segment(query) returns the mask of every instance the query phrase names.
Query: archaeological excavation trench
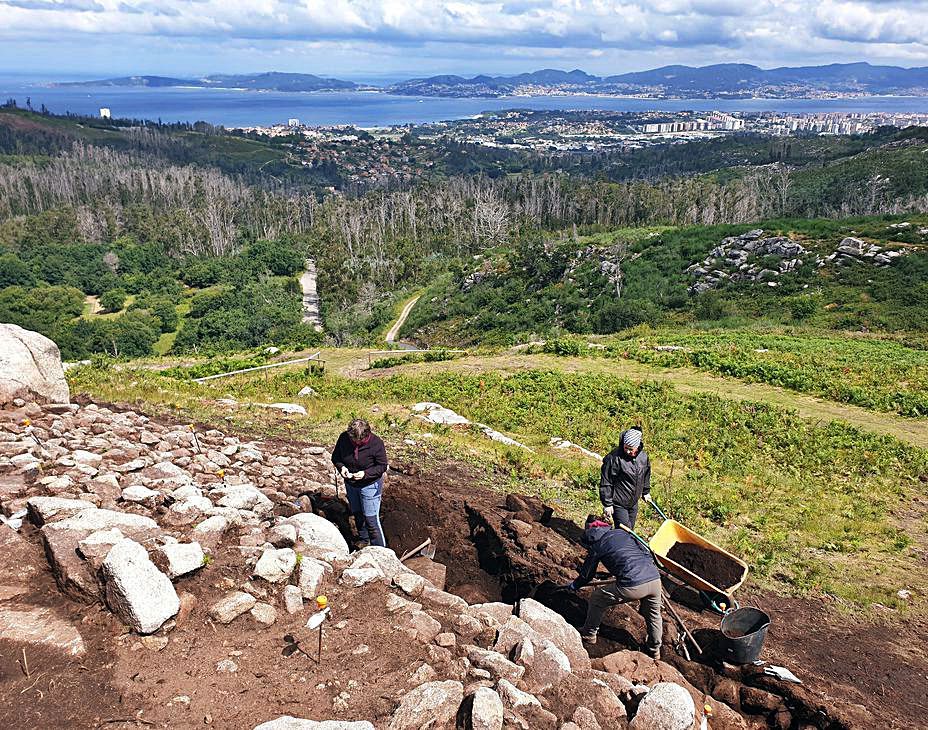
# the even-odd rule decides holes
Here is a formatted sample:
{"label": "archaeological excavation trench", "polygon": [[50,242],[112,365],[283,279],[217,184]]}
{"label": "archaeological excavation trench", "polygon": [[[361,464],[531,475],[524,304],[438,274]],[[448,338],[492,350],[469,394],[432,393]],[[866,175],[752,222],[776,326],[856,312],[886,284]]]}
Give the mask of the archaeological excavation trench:
{"label": "archaeological excavation trench", "polygon": [[[413,610],[415,595],[377,570],[363,583],[365,550],[347,555],[353,532],[343,490],[337,495],[325,447],[282,438],[258,440],[196,425],[197,443],[188,427],[90,403],[30,414],[33,431],[26,432],[21,413],[7,413],[7,449],[34,474],[0,472],[0,507],[10,520],[27,504],[30,514],[18,530],[0,529],[0,727],[181,727],[207,725],[247,729],[275,715],[305,710],[385,724],[410,692],[410,679],[424,686],[437,677],[467,677],[470,658],[479,662],[492,646],[516,659],[515,645],[502,647],[504,618],[485,625],[464,613],[487,603],[511,617],[513,603],[531,597],[577,626],[584,620],[587,592],[576,595],[558,588],[574,578],[584,552],[579,546],[580,528],[536,499],[484,490],[466,464],[446,460],[420,465],[421,453],[394,446],[381,517],[389,544],[399,555],[431,539],[436,559],[415,557],[406,564],[454,596],[431,587],[430,609]],[[821,697],[847,697],[834,673],[826,681],[771,650],[762,658],[803,671],[808,686],[784,685],[753,667],[728,666],[713,658],[712,645],[718,638],[719,617],[685,609],[687,596],[674,589],[675,603],[707,651],[701,662],[686,662],[671,651],[675,627],[667,620],[664,662],[654,662],[635,651],[643,640],[644,624],[631,607],[617,607],[608,613],[597,645],[578,652],[580,667],[570,666],[545,696],[549,713],[567,719],[594,685],[591,672],[631,685],[676,684],[687,689],[698,707],[711,700],[718,710],[713,728],[848,728],[866,726],[870,713],[847,702],[825,701]],[[135,629],[110,598],[113,576],[95,567],[103,519],[114,521],[148,545],[159,561],[196,538],[211,550],[174,579],[178,599],[185,607],[156,629]],[[305,626],[303,598],[313,600],[324,586],[335,616],[323,644],[328,661],[315,664],[302,653],[282,655],[284,637]],[[24,628],[25,618],[59,630],[55,656],[43,652]],[[344,551],[326,568],[313,555],[325,536]],[[29,433],[54,450],[40,466]],[[809,627],[790,618],[773,627],[794,635]],[[297,545],[297,527],[305,522],[322,531]],[[264,559],[290,555],[287,570]],[[543,608],[527,600],[516,610],[522,614]],[[634,697],[626,697],[621,712],[637,712]],[[299,601],[293,612],[286,600],[295,590]]]}
{"label": "archaeological excavation trench", "polygon": [[[473,603],[492,601],[514,602],[528,595],[564,616],[575,627],[583,623],[589,589],[577,596],[558,587],[573,579],[585,553],[579,543],[581,528],[571,521],[560,518],[536,498],[513,495],[506,496],[468,487],[463,479],[457,484],[454,473],[439,480],[399,472],[391,475],[384,496],[382,519],[389,544],[399,555],[430,537],[437,547],[435,558],[445,576],[445,589]],[[669,649],[677,629],[665,614],[664,659],[699,690],[732,707],[748,721],[748,728],[857,728],[854,709],[821,700],[811,688],[785,683],[763,674],[762,667],[725,665],[720,658],[719,616],[686,608],[686,603],[699,604],[685,589],[671,584],[676,606],[705,649],[705,656],[698,661],[686,661]],[[619,606],[608,612],[597,644],[588,648],[593,660],[628,649],[638,649],[644,638],[644,623],[633,608]],[[727,566],[713,566],[722,571],[721,583]],[[777,663],[774,657],[761,656],[771,663]]]}

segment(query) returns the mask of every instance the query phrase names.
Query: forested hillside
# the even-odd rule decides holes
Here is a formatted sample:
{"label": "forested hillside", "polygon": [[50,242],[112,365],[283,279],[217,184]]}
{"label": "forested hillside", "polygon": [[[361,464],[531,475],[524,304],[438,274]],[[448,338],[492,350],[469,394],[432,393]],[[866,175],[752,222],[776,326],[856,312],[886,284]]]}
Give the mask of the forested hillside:
{"label": "forested hillside", "polygon": [[[210,352],[269,344],[308,344],[320,336],[300,323],[298,277],[307,256],[317,260],[325,333],[336,343],[365,342],[392,316],[394,303],[407,292],[431,283],[406,328],[424,341],[509,340],[551,332],[614,332],[639,323],[718,321],[812,322],[826,327],[913,330],[924,328],[924,214],[928,209],[928,133],[924,130],[882,131],[869,137],[780,140],[741,138],[635,153],[622,158],[564,156],[512,161],[517,172],[497,177],[441,174],[415,185],[362,192],[324,192],[314,171],[289,167],[278,146],[201,127],[98,122],[3,109],[0,122],[0,317],[52,335],[70,359],[102,352],[126,357],[157,352]],[[845,236],[857,236],[906,253],[889,265],[803,266],[783,277],[776,288],[733,284],[697,292],[686,269],[698,263],[724,238],[757,227],[801,242],[813,254],[827,257]],[[874,216],[878,218],[824,222],[805,219]],[[894,222],[910,222],[909,228],[888,228]]]}
{"label": "forested hillside", "polygon": [[[928,332],[928,216],[889,216],[837,220],[777,219],[754,225],[727,225],[629,228],[588,236],[528,236],[512,247],[492,249],[437,280],[426,291],[404,327],[406,335],[434,344],[493,342],[510,343],[559,333],[606,334],[643,324],[655,327],[688,325],[738,327],[758,324],[820,327],[835,330],[914,331]],[[862,241],[894,256],[888,265],[863,256],[835,254],[846,239]],[[780,249],[798,246],[796,254],[762,251],[746,255],[729,241],[743,235]],[[753,278],[739,274],[752,268],[757,270]]]}

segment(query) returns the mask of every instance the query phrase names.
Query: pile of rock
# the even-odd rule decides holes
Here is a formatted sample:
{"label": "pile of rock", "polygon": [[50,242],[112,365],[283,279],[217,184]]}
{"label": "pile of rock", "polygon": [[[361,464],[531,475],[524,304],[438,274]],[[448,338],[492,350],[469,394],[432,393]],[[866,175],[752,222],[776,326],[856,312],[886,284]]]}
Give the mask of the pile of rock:
{"label": "pile of rock", "polygon": [[[61,590],[81,602],[103,601],[129,626],[142,635],[156,631],[179,612],[181,601],[172,583],[202,567],[230,529],[244,530],[255,550],[242,550],[243,561],[266,580],[283,581],[296,564],[295,546],[312,543],[300,575],[301,585],[312,591],[323,569],[313,570],[312,551],[344,556],[349,549],[333,524],[315,514],[298,514],[285,524],[289,517],[273,514],[276,508],[294,514],[293,495],[307,490],[334,491],[327,455],[322,447],[278,448],[271,455],[260,442],[244,441],[212,429],[199,433],[184,425],[157,423],[133,411],[118,411],[94,405],[28,403],[14,410],[2,411],[3,430],[0,434],[0,474],[4,475],[0,506],[10,526],[18,527],[24,512],[38,529],[49,564]],[[292,536],[283,556],[264,534],[273,528],[277,545],[285,545]]]}
{"label": "pile of rock", "polygon": [[[524,598],[516,607],[502,603],[469,605],[460,598],[440,591],[423,579],[407,581],[408,573],[398,570],[391,583],[400,592],[387,594],[387,609],[394,618],[393,631],[406,633],[410,640],[427,644],[429,660],[410,673],[409,688],[398,695],[398,704],[386,726],[391,730],[418,730],[424,727],[465,727],[483,730],[506,728],[580,730],[628,727],[638,730],[689,730],[696,722],[696,703],[708,701],[717,712],[713,728],[744,728],[744,720],[735,712],[695,689],[669,665],[647,659],[636,652],[618,652],[592,665],[577,631],[556,613],[533,600]],[[259,725],[255,730],[282,730],[317,727],[311,721],[285,716]],[[655,678],[651,686],[606,669],[605,664],[622,665]],[[369,726],[331,723],[332,728],[360,728]],[[638,669],[638,661],[647,662],[648,672]]]}
{"label": "pile of rock", "polygon": [[890,249],[852,237],[845,237],[834,252],[823,258],[795,241],[782,236],[764,237],[763,229],[756,229],[737,236],[723,239],[719,246],[715,247],[704,261],[689,266],[685,271],[695,280],[688,289],[692,295],[720,287],[729,282],[760,284],[775,288],[781,276],[794,272],[809,261],[819,267],[833,262],[838,265],[854,262],[861,262],[876,266],[886,266],[907,252],[903,249]]}
{"label": "pile of rock", "polygon": [[[274,453],[262,442],[241,440],[216,430],[192,431],[183,425],[157,423],[138,413],[87,405],[52,404],[1,412],[5,427],[0,438],[0,472],[3,476],[0,506],[7,516],[25,507],[38,532],[60,588],[81,601],[101,601],[157,651],[166,646],[173,626],[186,620],[198,599],[180,586],[222,549],[240,563],[248,580],[221,579],[227,590],[204,607],[206,617],[220,627],[246,621],[259,629],[277,623],[281,609],[289,615],[307,611],[305,602],[324,592],[337,599],[347,592],[385,590],[385,631],[425,646],[427,659],[409,667],[409,686],[398,695],[388,726],[395,729],[452,726],[461,717],[473,728],[568,728],[625,727],[691,727],[696,707],[708,701],[718,706],[716,727],[745,727],[740,716],[689,685],[681,675],[662,663],[661,681],[637,682],[590,660],[576,630],[558,614],[534,600],[471,605],[402,564],[392,550],[372,546],[352,553],[336,525],[319,514],[295,510],[292,490],[331,493],[331,467],[322,448],[275,444]],[[372,727],[367,722],[320,724],[287,716],[258,726],[263,728]],[[333,712],[344,711],[352,699],[347,689],[333,699]],[[216,672],[238,672],[234,659],[224,659]],[[80,642],[80,635],[64,633],[59,644]],[[512,519],[508,527],[531,527]]]}
{"label": "pile of rock", "polygon": [[761,283],[775,287],[780,276],[795,271],[811,258],[818,264],[820,260],[797,242],[783,236],[765,237],[763,229],[756,229],[740,235],[723,239],[719,246],[715,247],[703,262],[691,265],[685,271],[696,280],[689,288],[690,293],[697,294],[716,288],[728,282],[737,283]]}
{"label": "pile of rock", "polygon": [[824,259],[826,263],[834,261],[838,265],[856,262],[869,264],[880,267],[889,266],[895,259],[905,255],[905,251],[898,249],[888,249],[872,243],[868,243],[858,238],[852,237],[845,237],[835,251]]}

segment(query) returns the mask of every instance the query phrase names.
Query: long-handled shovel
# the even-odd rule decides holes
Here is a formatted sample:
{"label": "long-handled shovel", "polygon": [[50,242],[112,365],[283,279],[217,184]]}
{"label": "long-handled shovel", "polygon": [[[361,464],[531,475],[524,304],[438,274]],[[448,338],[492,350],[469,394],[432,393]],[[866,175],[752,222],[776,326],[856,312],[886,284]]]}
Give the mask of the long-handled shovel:
{"label": "long-handled shovel", "polygon": [[655,501],[651,498],[648,500],[644,500],[660,515],[661,519],[665,521],[669,519],[668,517]]}

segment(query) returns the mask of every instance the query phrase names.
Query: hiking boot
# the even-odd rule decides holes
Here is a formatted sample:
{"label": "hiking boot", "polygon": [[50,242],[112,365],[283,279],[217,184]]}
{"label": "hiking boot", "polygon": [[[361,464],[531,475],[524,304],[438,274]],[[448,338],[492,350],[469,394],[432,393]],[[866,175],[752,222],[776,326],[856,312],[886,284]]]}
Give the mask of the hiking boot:
{"label": "hiking boot", "polygon": [[369,541],[358,540],[355,544],[355,549],[357,550],[361,550],[369,546],[370,545]]}
{"label": "hiking boot", "polygon": [[661,658],[660,649],[658,648],[646,648],[643,652],[649,657],[655,660],[659,660]]}
{"label": "hiking boot", "polygon": [[597,641],[598,631],[594,630],[585,631],[581,630],[579,633],[584,644],[595,645]]}

